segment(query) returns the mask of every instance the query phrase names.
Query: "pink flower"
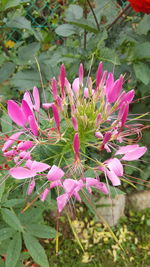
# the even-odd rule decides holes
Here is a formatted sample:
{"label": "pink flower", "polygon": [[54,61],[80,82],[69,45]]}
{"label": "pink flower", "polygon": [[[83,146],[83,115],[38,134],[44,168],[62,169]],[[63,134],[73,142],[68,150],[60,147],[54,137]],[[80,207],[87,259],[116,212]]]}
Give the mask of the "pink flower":
{"label": "pink flower", "polygon": [[127,102],[123,102],[121,105],[118,115],[118,119],[121,120],[121,127],[124,127],[126,121],[128,116],[129,108],[129,104]]}
{"label": "pink flower", "polygon": [[19,138],[22,133],[23,135],[23,132],[21,131],[19,132],[18,132],[10,136],[6,142],[5,142],[3,147],[2,148],[3,153],[5,151]]}
{"label": "pink flower", "polygon": [[39,112],[40,108],[40,99],[39,92],[37,87],[34,87],[33,90],[33,96],[34,104],[31,99],[30,94],[27,90],[27,93],[26,91],[23,97],[23,100],[25,100],[32,111],[33,109],[38,112]]}
{"label": "pink flower", "polygon": [[78,133],[77,132],[74,136],[73,142],[73,146],[75,155],[75,160],[79,160],[80,158],[80,151],[79,153],[80,147],[80,142]]}
{"label": "pink flower", "polygon": [[51,167],[49,165],[44,163],[30,160],[27,160],[26,164],[24,165],[27,167],[14,167],[9,170],[10,175],[14,178],[18,179],[22,179],[31,178],[36,176],[38,172],[42,172],[46,170]]}
{"label": "pink flower", "polygon": [[80,84],[79,83],[79,78],[77,78],[73,81],[72,86],[72,88],[76,95],[79,95]]}
{"label": "pink flower", "polygon": [[111,182],[112,182],[113,186],[117,186],[121,184],[119,177],[123,175],[123,167],[120,161],[118,160],[120,159],[115,158],[111,158],[109,159],[104,162],[105,166],[106,167],[100,167],[100,170],[104,171],[107,176]]}
{"label": "pink flower", "polygon": [[82,181],[78,181],[71,179],[66,179],[63,184],[63,189],[64,187],[65,192],[64,194],[58,197],[57,196],[57,201],[58,211],[61,212],[66,205],[68,201],[69,201],[72,196],[75,196],[77,200],[81,201],[80,200],[80,197],[78,193],[79,190],[83,187],[83,183]]}
{"label": "pink flower", "polygon": [[44,190],[40,195],[41,202],[42,200],[44,202],[46,199],[50,191],[50,188],[48,188],[44,189]]}
{"label": "pink flower", "polygon": [[74,117],[72,117],[72,124],[75,131],[78,131],[78,123],[76,118]]}
{"label": "pink flower", "polygon": [[52,80],[52,94],[55,101],[57,98],[58,93],[57,88],[57,82],[55,78],[55,76]]}
{"label": "pink flower", "polygon": [[100,62],[97,70],[96,77],[96,89],[99,87],[102,75],[102,62]]}
{"label": "pink flower", "polygon": [[55,104],[54,103],[51,105],[54,118],[56,125],[57,128],[60,133],[60,119],[58,110]]}
{"label": "pink flower", "polygon": [[114,82],[113,79],[113,75],[111,72],[108,76],[106,83],[106,97],[108,102],[110,103],[114,103],[118,98],[122,88],[123,80],[123,76],[121,75],[119,79]]}
{"label": "pink flower", "polygon": [[79,67],[79,83],[81,87],[83,83],[83,79],[84,73],[83,64],[81,63]]}
{"label": "pink flower", "polygon": [[49,181],[56,181],[61,179],[64,175],[64,173],[62,169],[55,165],[53,165],[49,172],[48,171],[47,177]]}
{"label": "pink flower", "polygon": [[34,177],[31,182],[29,184],[27,192],[27,195],[31,195],[35,187],[35,182]]}
{"label": "pink flower", "polygon": [[117,155],[124,154],[124,156],[120,159],[129,161],[132,160],[136,160],[140,158],[140,157],[144,155],[147,150],[147,148],[145,147],[139,147],[139,145],[138,144],[134,145],[129,145],[120,147],[119,150],[114,154]]}
{"label": "pink flower", "polygon": [[98,179],[87,177],[86,179],[85,177],[86,183],[86,187],[90,194],[92,192],[91,187],[97,188],[98,189],[105,194],[108,194],[108,190],[105,184],[100,182]]}
{"label": "pink flower", "polygon": [[8,114],[9,116],[12,120],[14,122],[18,125],[24,127],[25,127],[27,120],[25,115],[21,108],[20,108],[16,102],[12,100],[8,100],[7,102],[8,106]]}
{"label": "pink flower", "polygon": [[65,93],[64,89],[65,83],[66,73],[64,64],[62,64],[60,70],[60,78],[59,76],[60,80],[61,92],[61,97],[64,98],[65,97]]}

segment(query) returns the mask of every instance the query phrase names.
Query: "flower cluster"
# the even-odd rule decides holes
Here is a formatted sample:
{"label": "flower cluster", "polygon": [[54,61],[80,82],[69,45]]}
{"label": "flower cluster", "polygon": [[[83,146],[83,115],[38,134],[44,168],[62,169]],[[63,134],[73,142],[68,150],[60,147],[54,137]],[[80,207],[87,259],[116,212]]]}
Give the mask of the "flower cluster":
{"label": "flower cluster", "polygon": [[[134,90],[127,92],[122,90],[124,76],[121,75],[118,80],[114,80],[114,75],[102,70],[102,63],[100,63],[97,70],[95,83],[90,77],[84,78],[84,72],[83,65],[80,64],[78,76],[71,85],[67,79],[64,65],[61,66],[58,82],[54,77],[51,82],[51,92],[52,102],[46,102],[41,105],[39,91],[35,86],[32,94],[26,90],[20,106],[15,100],[8,100],[8,114],[14,123],[14,128],[16,132],[8,138],[4,144],[2,150],[4,155],[15,165],[9,169],[9,174],[16,179],[29,179],[29,184],[27,194],[30,195],[35,190],[37,181],[36,176],[44,182],[39,197],[43,202],[53,188],[57,188],[58,195],[57,200],[58,211],[61,212],[72,197],[78,201],[82,201],[81,191],[92,193],[92,189],[96,189],[105,194],[109,194],[109,182],[114,186],[119,186],[124,175],[123,163],[126,161],[138,160],[146,151],[146,147],[141,147],[137,144],[127,145],[123,144],[128,140],[128,137],[139,133],[141,125],[135,124],[131,124],[128,120],[129,105],[132,101],[135,93]],[[19,126],[19,130],[16,131],[16,125]],[[93,157],[93,150],[97,158]],[[47,151],[48,157],[46,155]]]}
{"label": "flower cluster", "polygon": [[128,0],[133,8],[136,12],[141,12],[149,14],[150,12],[150,0]]}

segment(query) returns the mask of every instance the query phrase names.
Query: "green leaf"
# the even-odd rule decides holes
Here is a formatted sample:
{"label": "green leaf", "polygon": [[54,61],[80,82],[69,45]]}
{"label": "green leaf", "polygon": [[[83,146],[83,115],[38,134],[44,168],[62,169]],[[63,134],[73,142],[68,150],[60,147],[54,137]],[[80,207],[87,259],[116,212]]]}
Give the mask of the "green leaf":
{"label": "green leaf", "polygon": [[5,62],[0,69],[0,83],[1,83],[9,78],[13,73],[15,69],[16,65],[14,63],[10,62]]}
{"label": "green leaf", "polygon": [[65,17],[66,21],[72,20],[76,19],[77,20],[81,19],[83,15],[83,8],[78,5],[72,4],[73,5],[69,5],[69,7],[66,11],[65,13]]}
{"label": "green leaf", "polygon": [[23,231],[23,226],[22,226],[20,221],[16,215],[14,211],[4,208],[0,211],[2,212],[2,216],[5,222],[10,226],[16,230],[21,231]]}
{"label": "green leaf", "polygon": [[49,267],[49,265],[47,257],[43,247],[40,244],[36,238],[27,233],[24,233],[23,236],[26,247],[28,250],[30,254],[34,261],[42,267]]}
{"label": "green leaf", "polygon": [[18,231],[18,234],[17,232],[11,241],[10,241],[6,254],[7,255],[6,258],[6,265],[4,266],[9,267],[15,267],[20,256],[22,245],[21,235]]}
{"label": "green leaf", "polygon": [[56,34],[61,35],[59,36],[67,37],[77,33],[77,28],[75,26],[68,24],[63,24],[59,26],[55,29]]}
{"label": "green leaf", "polygon": [[109,184],[109,189],[111,197],[114,198],[115,198],[116,195],[121,195],[126,193],[122,191],[116,187],[110,186]]}
{"label": "green leaf", "polygon": [[150,42],[146,42],[142,43],[138,43],[135,47],[134,52],[134,57],[138,59],[150,59]]}
{"label": "green leaf", "polygon": [[145,14],[144,16],[138,25],[137,29],[137,33],[139,34],[143,34],[146,35],[150,29],[150,15]]}
{"label": "green leaf", "polygon": [[27,227],[27,231],[31,233],[33,235],[40,238],[55,238],[56,236],[56,230],[53,228],[49,226],[37,224],[28,224]]}
{"label": "green leaf", "polygon": [[21,1],[19,0],[7,0],[3,8],[3,10],[7,10],[6,9],[14,7],[24,3],[28,2],[28,0],[24,1],[26,0]]}
{"label": "green leaf", "polygon": [[14,207],[20,205],[21,205],[22,208],[22,204],[26,201],[23,199],[9,199],[11,200],[7,200],[3,205],[6,207],[10,207],[8,208]]}
{"label": "green leaf", "polygon": [[72,21],[72,20],[68,22],[71,24],[76,26],[89,32],[92,32],[96,34],[99,32],[98,30],[93,23],[85,19],[81,19],[79,22],[76,20]]}
{"label": "green leaf", "polygon": [[25,71],[21,71],[14,75],[11,81],[12,85],[13,85],[20,88],[20,89],[24,90],[29,89],[27,90],[34,88],[32,87],[37,86],[37,88],[40,84],[40,78],[39,73],[33,70],[23,70]]}
{"label": "green leaf", "polygon": [[17,17],[13,17],[6,25],[11,28],[15,28],[24,29],[32,30],[31,23],[31,22],[24,17],[22,16],[15,16]]}
{"label": "green leaf", "polygon": [[135,73],[136,77],[146,85],[149,83],[150,79],[150,69],[147,64],[140,62],[133,65],[133,66]]}
{"label": "green leaf", "polygon": [[15,231],[14,229],[9,227],[5,227],[5,228],[0,229],[0,242],[2,242],[2,241],[7,239],[13,236]]}
{"label": "green leaf", "polygon": [[1,201],[5,188],[5,182],[3,182],[0,186],[0,201]]}
{"label": "green leaf", "polygon": [[2,132],[5,133],[9,133],[10,132],[11,133],[13,127],[12,126],[12,121],[9,116],[5,113],[1,116],[1,122]]}
{"label": "green leaf", "polygon": [[19,59],[23,64],[27,61],[29,61],[33,60],[36,54],[39,50],[40,48],[40,44],[36,42],[34,42],[28,45],[24,46],[23,46],[18,49],[18,55]]}

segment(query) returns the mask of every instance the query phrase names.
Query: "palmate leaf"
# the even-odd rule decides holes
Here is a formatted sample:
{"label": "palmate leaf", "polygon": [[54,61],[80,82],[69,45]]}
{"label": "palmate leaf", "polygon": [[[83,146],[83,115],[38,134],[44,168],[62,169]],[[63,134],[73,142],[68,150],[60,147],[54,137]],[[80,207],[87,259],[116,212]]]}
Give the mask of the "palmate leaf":
{"label": "palmate leaf", "polygon": [[53,228],[52,227],[40,224],[28,224],[27,227],[27,231],[33,235],[34,236],[41,238],[55,238],[56,236],[56,230]]}
{"label": "palmate leaf", "polygon": [[49,267],[49,265],[47,257],[45,252],[44,249],[36,238],[27,233],[24,233],[23,236],[26,247],[28,250],[30,254],[34,261],[42,267]]}
{"label": "palmate leaf", "polygon": [[22,244],[21,234],[19,232],[15,234],[13,238],[10,242],[6,253],[7,257],[6,255],[6,265],[4,266],[9,267],[15,267],[19,258],[21,252]]}
{"label": "palmate leaf", "polygon": [[16,230],[21,231],[23,231],[23,226],[22,226],[20,221],[16,214],[15,213],[15,212],[6,208],[4,208],[1,210],[2,216],[4,220],[8,225]]}

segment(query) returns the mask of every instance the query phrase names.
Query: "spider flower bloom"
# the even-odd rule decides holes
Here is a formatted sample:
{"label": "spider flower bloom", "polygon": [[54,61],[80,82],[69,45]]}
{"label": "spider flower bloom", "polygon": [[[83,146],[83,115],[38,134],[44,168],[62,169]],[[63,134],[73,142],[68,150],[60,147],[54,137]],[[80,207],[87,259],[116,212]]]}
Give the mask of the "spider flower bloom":
{"label": "spider flower bloom", "polygon": [[119,159],[115,158],[111,158],[109,159],[104,162],[105,166],[103,167],[98,168],[102,171],[104,171],[105,175],[108,177],[111,182],[112,182],[113,186],[117,186],[121,184],[120,179],[119,177],[123,176],[123,167]]}
{"label": "spider flower bloom", "polygon": [[133,8],[136,12],[141,12],[149,14],[150,12],[150,0],[128,0]]}

